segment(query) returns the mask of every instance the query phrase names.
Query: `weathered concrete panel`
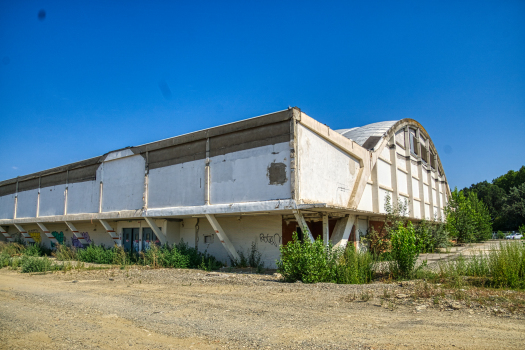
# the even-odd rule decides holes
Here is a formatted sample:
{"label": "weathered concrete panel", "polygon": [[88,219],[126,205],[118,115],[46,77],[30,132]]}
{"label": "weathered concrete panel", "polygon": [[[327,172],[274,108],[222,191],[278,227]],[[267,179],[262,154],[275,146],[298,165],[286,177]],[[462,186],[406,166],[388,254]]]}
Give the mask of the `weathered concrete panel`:
{"label": "weathered concrete panel", "polygon": [[19,192],[18,195],[17,214],[17,218],[36,217],[37,202],[38,196],[38,189],[34,189],[27,191]]}
{"label": "weathered concrete panel", "polygon": [[348,204],[359,168],[359,161],[348,154],[317,135],[303,126],[298,124],[298,147],[299,169],[300,193],[299,197],[303,202],[310,203],[324,203],[346,207]]}
{"label": "weathered concrete panel", "polygon": [[126,157],[103,163],[103,175],[102,179],[103,183],[103,201],[102,206],[103,212],[111,211],[141,209],[143,204],[145,166],[145,160],[141,155]]}
{"label": "weathered concrete panel", "polygon": [[378,169],[378,176],[379,184],[392,188],[391,177],[391,165],[381,159],[378,159],[377,163]]}
{"label": "weathered concrete panel", "polygon": [[40,197],[39,216],[64,215],[64,209],[65,199],[64,194],[66,185],[58,185],[49,187],[41,188],[40,193]]}
{"label": "weathered concrete panel", "polygon": [[[279,258],[279,246],[282,242],[282,217],[279,215],[266,215],[262,216],[242,216],[239,220],[239,217],[218,217],[217,219],[237,251],[247,255],[251,247],[252,242],[256,243],[257,249],[262,255],[262,260],[266,267],[275,268],[275,260]],[[229,264],[228,254],[209,223],[205,218],[199,218],[198,243],[199,250],[203,252],[206,251],[220,260]],[[185,239],[192,240],[189,244],[193,247],[196,220],[192,218],[183,220],[184,226],[180,235]]]}
{"label": "weathered concrete panel", "polygon": [[373,211],[372,192],[372,185],[367,183],[360,201],[358,208],[359,210],[363,210],[372,212]]}
{"label": "weathered concrete panel", "polygon": [[408,178],[407,174],[400,170],[397,170],[397,177],[398,187],[398,191],[405,194],[408,194]]}
{"label": "weathered concrete panel", "polygon": [[68,214],[89,213],[96,213],[99,211],[100,189],[100,185],[99,181],[89,181],[85,182],[73,183],[68,185],[68,205],[67,212]]}
{"label": "weathered concrete panel", "polygon": [[437,193],[436,189],[432,189],[432,200],[435,205],[437,202]]}
{"label": "weathered concrete panel", "polygon": [[191,206],[204,205],[205,187],[205,160],[194,161],[158,168],[150,170],[148,182],[148,208],[158,208],[180,206]]}
{"label": "weathered concrete panel", "polygon": [[291,198],[290,177],[290,158],[289,143],[285,142],[226,154],[210,158],[210,204],[221,204],[237,202],[260,201],[279,199],[287,199]]}
{"label": "weathered concrete panel", "polygon": [[381,157],[385,159],[386,160],[391,162],[390,149],[389,147],[384,147],[381,153]]}
{"label": "weathered concrete panel", "polygon": [[416,199],[420,199],[421,197],[419,191],[419,182],[417,179],[413,178],[412,179],[412,185],[413,197]]}
{"label": "weathered concrete panel", "polygon": [[0,199],[0,219],[13,219],[14,213],[15,194],[8,194],[10,195],[1,196]]}
{"label": "weathered concrete panel", "polygon": [[388,195],[390,198],[390,202],[392,205],[392,200],[393,196],[391,191],[388,191],[380,188],[379,191],[379,212],[382,213],[387,213],[386,208],[385,210],[386,199]]}
{"label": "weathered concrete panel", "polygon": [[425,219],[430,220],[431,218],[431,211],[429,203],[424,205],[425,209]]}
{"label": "weathered concrete panel", "polygon": [[416,200],[415,199],[413,203],[414,217],[417,218],[421,218],[421,210],[420,201]]}

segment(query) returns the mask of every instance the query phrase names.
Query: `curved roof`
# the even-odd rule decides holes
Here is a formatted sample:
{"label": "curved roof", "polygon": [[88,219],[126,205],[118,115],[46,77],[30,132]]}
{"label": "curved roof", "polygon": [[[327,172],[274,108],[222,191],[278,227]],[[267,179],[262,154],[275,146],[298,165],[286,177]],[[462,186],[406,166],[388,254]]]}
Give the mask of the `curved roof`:
{"label": "curved roof", "polygon": [[353,140],[361,146],[367,149],[373,149],[381,138],[399,121],[397,120],[395,121],[386,121],[369,124],[361,127],[357,127],[346,129],[334,130],[349,139]]}

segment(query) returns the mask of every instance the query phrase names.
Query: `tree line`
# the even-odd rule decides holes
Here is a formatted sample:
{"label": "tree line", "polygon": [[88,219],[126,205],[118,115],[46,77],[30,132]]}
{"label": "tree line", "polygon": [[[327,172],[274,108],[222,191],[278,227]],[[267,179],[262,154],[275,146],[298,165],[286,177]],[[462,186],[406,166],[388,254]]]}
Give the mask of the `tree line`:
{"label": "tree line", "polygon": [[471,196],[476,196],[486,207],[494,231],[516,231],[525,224],[525,166],[523,166],[517,171],[511,170],[505,174],[495,179],[491,182],[485,181],[474,184],[460,191],[465,198],[474,198]]}

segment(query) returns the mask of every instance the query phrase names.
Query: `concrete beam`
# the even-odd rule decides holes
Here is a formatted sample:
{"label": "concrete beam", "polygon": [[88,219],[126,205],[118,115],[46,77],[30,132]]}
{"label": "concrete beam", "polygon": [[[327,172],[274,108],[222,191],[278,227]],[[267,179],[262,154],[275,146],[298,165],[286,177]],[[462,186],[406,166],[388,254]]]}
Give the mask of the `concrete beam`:
{"label": "concrete beam", "polygon": [[314,239],[308,226],[302,214],[299,210],[295,210],[294,213],[295,219],[296,217],[297,222],[303,233],[303,234],[307,234],[311,242],[314,242]]}
{"label": "concrete beam", "polygon": [[99,220],[103,226],[106,230],[108,234],[112,237],[114,244],[118,246],[121,246],[121,242],[122,243],[120,238],[116,233],[112,227],[108,224],[106,220],[101,219]]}
{"label": "concrete beam", "polygon": [[58,240],[56,239],[46,227],[43,223],[37,222],[37,224],[47,238],[54,244],[59,244]]}
{"label": "concrete beam", "polygon": [[349,215],[349,216],[339,219],[337,222],[332,235],[332,244],[334,245],[334,249],[337,248],[343,248],[343,249],[347,246],[348,240],[350,236],[352,228],[356,221],[356,215]]}
{"label": "concrete beam", "polygon": [[15,226],[20,233],[24,238],[26,242],[31,243],[35,243],[34,239],[33,239],[21,225],[17,224],[15,224]]}
{"label": "concrete beam", "polygon": [[165,244],[167,243],[167,239],[164,233],[160,230],[156,224],[154,219],[149,217],[145,217],[144,219],[155,234],[161,243],[161,244]]}
{"label": "concrete beam", "polygon": [[65,221],[66,224],[72,232],[73,234],[78,240],[81,244],[85,246],[89,245],[89,243],[87,241],[80,233],[71,222]]}
{"label": "concrete beam", "polygon": [[14,237],[13,239],[0,225],[0,231],[4,236],[8,242],[12,242],[14,241]]}
{"label": "concrete beam", "polygon": [[222,243],[226,250],[234,260],[239,261],[240,259],[239,255],[238,254],[230,240],[228,238],[225,232],[220,225],[214,215],[210,214],[205,214],[206,218],[207,218],[218,237],[221,242]]}

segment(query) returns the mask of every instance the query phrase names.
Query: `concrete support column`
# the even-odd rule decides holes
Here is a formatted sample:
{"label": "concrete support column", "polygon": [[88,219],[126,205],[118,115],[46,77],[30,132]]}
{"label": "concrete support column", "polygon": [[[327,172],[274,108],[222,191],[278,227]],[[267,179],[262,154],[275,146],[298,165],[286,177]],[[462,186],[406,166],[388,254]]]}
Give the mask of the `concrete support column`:
{"label": "concrete support column", "polygon": [[314,239],[306,222],[302,214],[299,210],[295,210],[294,213],[294,215],[297,221],[299,227],[300,227],[303,234],[304,235],[308,235],[308,236],[312,243],[313,241],[314,243]]}
{"label": "concrete support column", "polygon": [[324,245],[327,246],[328,246],[329,242],[329,223],[328,214],[324,213],[322,217],[323,227],[323,237]]}
{"label": "concrete support column", "polygon": [[380,211],[379,204],[379,184],[377,170],[378,166],[378,162],[376,162],[376,163],[372,169],[371,176],[372,182],[373,180],[372,189],[372,193],[373,211],[377,213],[381,212]]}
{"label": "concrete support column", "polygon": [[51,242],[52,243],[56,245],[59,244],[58,240],[56,239],[46,227],[43,223],[37,222],[37,224],[42,231],[43,233]]}
{"label": "concrete support column", "polygon": [[397,175],[397,156],[395,138],[395,134],[391,139],[389,143],[390,154],[391,166],[391,183],[393,191],[392,199],[392,203],[393,205],[397,205],[399,200],[399,195]]}
{"label": "concrete support column", "polygon": [[350,215],[343,218],[338,219],[331,238],[333,246],[334,244],[334,249],[338,248],[342,248],[344,249],[347,245],[352,229],[352,228],[356,222],[356,215]]}
{"label": "concrete support column", "polygon": [[118,246],[121,246],[121,242],[122,243],[120,238],[119,235],[117,235],[113,228],[107,223],[107,221],[101,219],[99,220],[101,223],[113,240],[114,244]]}
{"label": "concrete support column", "polygon": [[14,225],[23,237],[27,243],[35,243],[34,239],[32,238],[22,226],[18,224],[14,224]]}
{"label": "concrete support column", "polygon": [[81,244],[85,246],[89,245],[89,244],[86,239],[85,239],[71,222],[69,222],[65,221],[66,224],[72,232],[73,234],[78,240]]}
{"label": "concrete support column", "polygon": [[228,238],[225,232],[220,225],[214,215],[209,214],[205,214],[206,218],[207,218],[218,237],[221,242],[222,243],[226,250],[234,260],[238,261],[241,259],[240,258],[236,250],[231,242]]}
{"label": "concrete support column", "polygon": [[412,185],[412,168],[410,150],[410,140],[409,127],[407,126],[404,131],[405,141],[405,157],[407,165],[407,189],[409,197],[408,209],[410,217],[414,217],[414,199]]}
{"label": "concrete support column", "polygon": [[6,239],[9,242],[15,241],[14,240],[6,230],[0,226],[0,231]]}

